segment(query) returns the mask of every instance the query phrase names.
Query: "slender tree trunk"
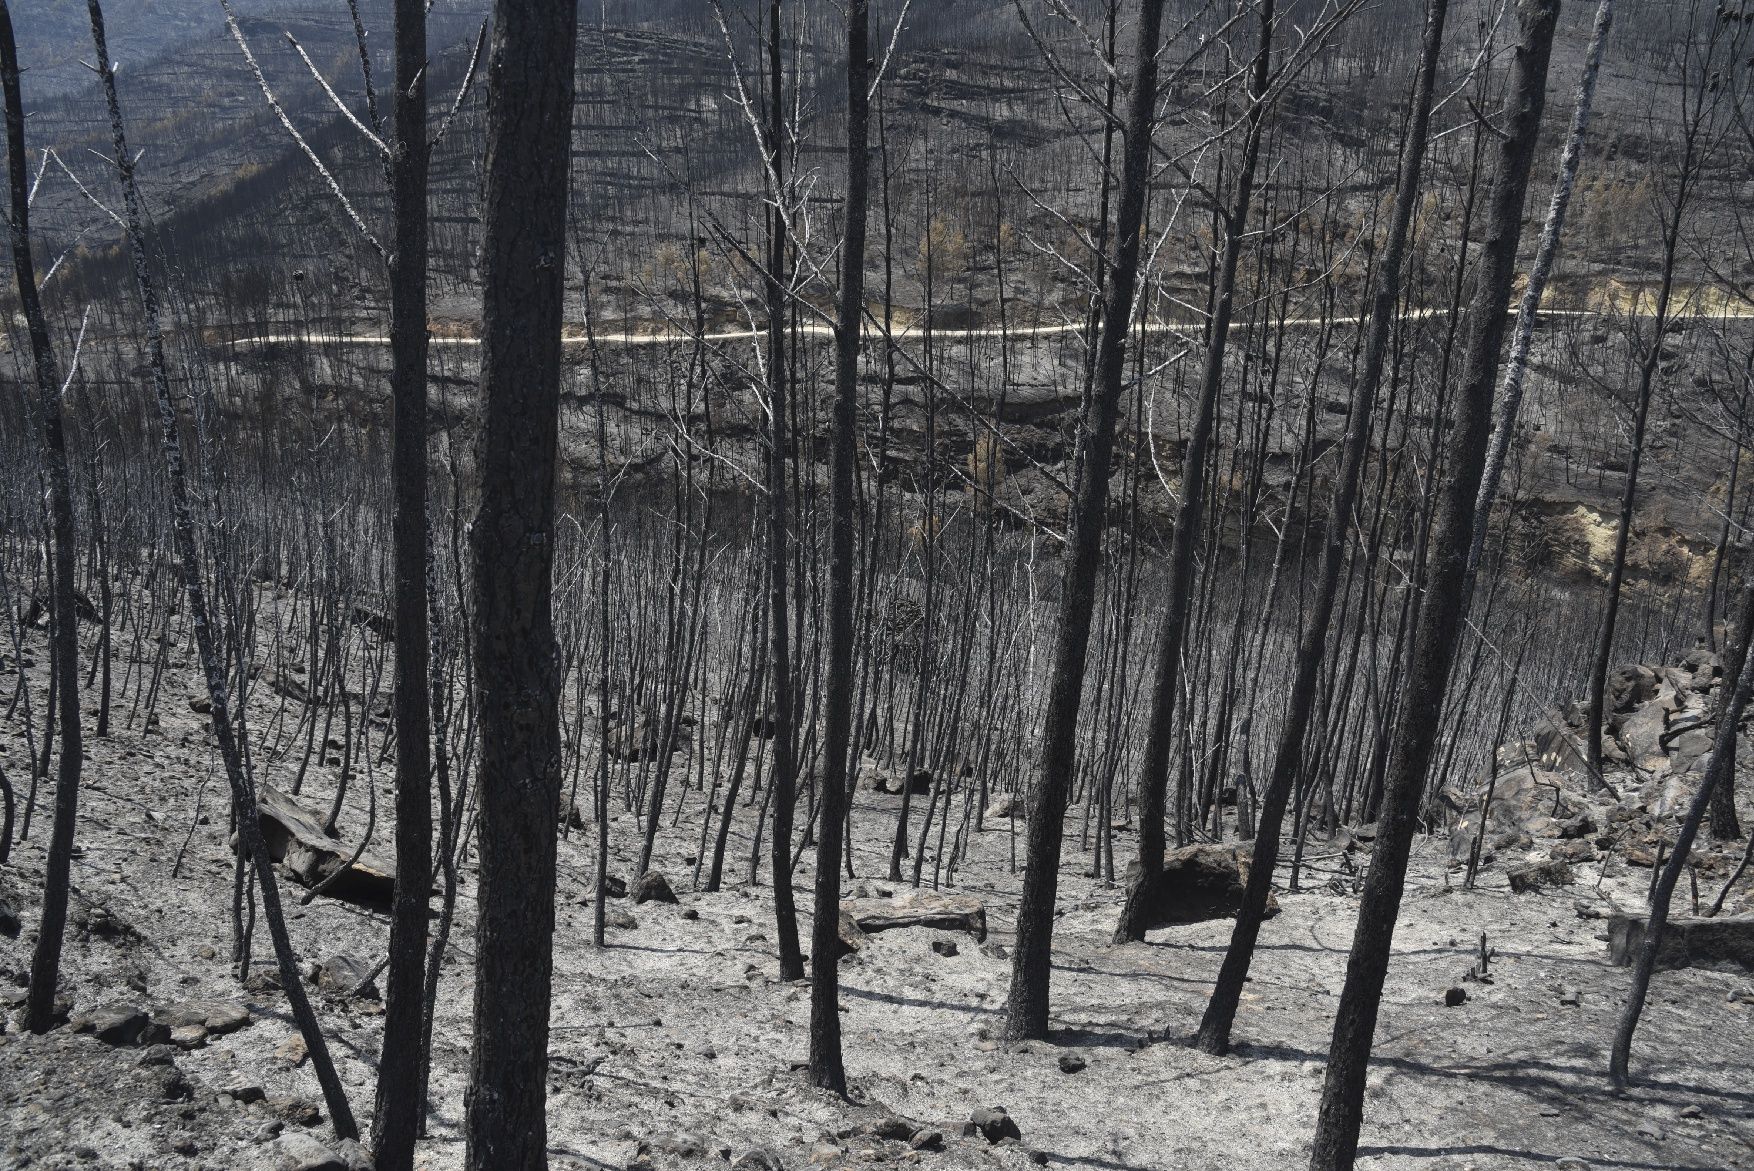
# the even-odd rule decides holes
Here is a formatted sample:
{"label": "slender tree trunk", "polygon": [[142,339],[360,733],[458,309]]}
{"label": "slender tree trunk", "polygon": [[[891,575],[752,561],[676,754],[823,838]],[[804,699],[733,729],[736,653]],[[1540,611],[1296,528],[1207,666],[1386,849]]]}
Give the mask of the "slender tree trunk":
{"label": "slender tree trunk", "polygon": [[1529,172],[1537,146],[1559,0],[1521,0],[1521,34],[1506,93],[1497,175],[1490,195],[1466,355],[1447,452],[1447,481],[1442,485],[1422,604],[1402,700],[1403,712],[1386,779],[1375,848],[1363,889],[1357,927],[1335,1023],[1310,1166],[1315,1171],[1350,1171],[1355,1161],[1368,1062],[1417,818],[1462,621],[1461,602],[1474,513],[1486,453],[1493,393],[1505,329]]}
{"label": "slender tree trunk", "polygon": [[99,0],[88,0],[97,69],[110,120],[115,161],[124,199],[124,217],[133,272],[145,326],[147,355],[155,396],[170,489],[173,538],[210,706],[210,724],[226,770],[240,845],[252,868],[287,1004],[305,1044],[338,1137],[357,1138],[357,1126],[304,985],[282,911],[278,885],[261,828],[253,778],[249,775],[232,719],[224,661],[214,633],[201,571],[177,413],[171,393],[157,287],[149,266],[144,225],[144,211],[127,143]]}
{"label": "slender tree trunk", "polygon": [[841,291],[835,337],[835,394],[831,430],[831,534],[828,607],[829,645],[823,704],[824,733],[811,952],[810,1077],[815,1085],[845,1095],[846,1081],[841,1046],[838,996],[840,860],[847,795],[854,684],[854,641],[856,501],[855,475],[859,345],[862,327],[865,253],[869,197],[869,0],[850,0],[847,18],[847,177]]}
{"label": "slender tree trunk", "polygon": [[769,247],[767,291],[768,367],[770,403],[770,447],[767,476],[771,683],[775,734],[772,738],[773,781],[770,855],[781,980],[798,980],[804,975],[791,874],[791,842],[796,791],[797,744],[788,595],[791,561],[786,467],[790,443],[785,331],[788,318],[785,282],[788,234],[784,210],[784,96],[781,45],[781,0],[770,0],[768,46],[769,91],[768,158],[773,205],[769,210]]}
{"label": "slender tree trunk", "polygon": [[1278,852],[1283,817],[1302,762],[1359,487],[1370,448],[1375,401],[1387,360],[1399,300],[1408,232],[1417,203],[1434,90],[1449,0],[1430,0],[1410,118],[1402,148],[1398,191],[1372,299],[1367,348],[1351,406],[1341,464],[1324,539],[1320,576],[1298,652],[1293,683],[1268,785],[1261,800],[1249,877],[1226,955],[1199,1029],[1198,1045],[1208,1053],[1221,1054],[1229,1048],[1230,1033],[1265,912]]}
{"label": "slender tree trunk", "polygon": [[430,708],[427,594],[427,332],[426,309],[427,247],[426,0],[396,0],[394,124],[390,169],[394,243],[389,257],[393,383],[392,457],[395,663],[394,714],[396,765],[395,814],[396,875],[388,959],[384,1028],[372,1137],[378,1171],[410,1171],[421,1114],[422,1024],[431,879]]}
{"label": "slender tree trunk", "polygon": [[19,63],[8,5],[0,0],[0,86],[4,96],[10,193],[11,250],[20,302],[25,316],[34,365],[49,487],[49,510],[54,564],[50,610],[52,672],[62,711],[60,749],[51,834],[46,860],[41,917],[32,959],[24,1025],[32,1033],[44,1033],[54,1025],[54,1007],[67,912],[82,760],[81,715],[78,692],[79,650],[75,604],[76,540],[58,366],[40,300],[29,234],[29,196]]}
{"label": "slender tree trunk", "polygon": [[1028,823],[1028,845],[1007,1006],[1006,1035],[1013,1039],[1045,1037],[1048,1031],[1052,933],[1065,814],[1076,760],[1076,739],[1105,518],[1116,423],[1124,387],[1125,353],[1138,274],[1157,91],[1157,54],[1164,0],[1142,0],[1126,124],[1114,270],[1108,287],[1098,343],[1096,384],[1080,423],[1081,473],[1074,488],[1052,665],[1037,782]]}
{"label": "slender tree trunk", "polygon": [[1116,942],[1144,939],[1151,890],[1162,869],[1164,857],[1166,799],[1176,697],[1180,683],[1181,657],[1189,620],[1200,531],[1205,511],[1206,464],[1225,374],[1225,360],[1240,253],[1248,220],[1265,114],[1265,97],[1270,75],[1275,0],[1264,0],[1261,6],[1259,44],[1251,73],[1242,156],[1231,207],[1223,213],[1225,233],[1196,415],[1188,440],[1169,558],[1169,592],[1159,635],[1150,713],[1140,777],[1139,852],[1115,935]]}
{"label": "slender tree trunk", "polygon": [[1565,220],[1581,158],[1581,148],[1588,129],[1599,70],[1612,22],[1614,0],[1600,0],[1576,93],[1573,117],[1537,250],[1521,299],[1498,408],[1498,416],[1490,444],[1477,503],[1467,567],[1468,577],[1464,610],[1471,597],[1487,534],[1490,515],[1515,429],[1528,368],[1528,356],[1543,294],[1558,253]]}
{"label": "slender tree trunk", "polygon": [[536,5],[500,0],[495,7],[488,72],[488,114],[481,280],[483,286],[481,372],[484,414],[477,458],[483,487],[471,536],[479,733],[478,916],[473,1048],[465,1123],[465,1165],[472,1171],[526,1171],[547,1166],[545,1100],[556,872],[556,816],[561,780],[558,658],[551,612],[567,212],[577,16],[574,4]]}
{"label": "slender tree trunk", "polygon": [[[1656,883],[1644,936],[1634,959],[1631,988],[1615,1033],[1610,1056],[1610,1076],[1616,1091],[1624,1091],[1628,1086],[1630,1047],[1644,1007],[1669,914],[1671,900],[1714,791],[1730,782],[1740,722],[1754,688],[1754,655],[1745,655],[1741,668],[1733,680],[1726,676],[1723,686],[1730,691],[1718,724],[1712,752],[1699,787],[1678,830],[1676,844]],[[1738,639],[1745,648],[1754,632],[1754,585],[1746,586]]]}

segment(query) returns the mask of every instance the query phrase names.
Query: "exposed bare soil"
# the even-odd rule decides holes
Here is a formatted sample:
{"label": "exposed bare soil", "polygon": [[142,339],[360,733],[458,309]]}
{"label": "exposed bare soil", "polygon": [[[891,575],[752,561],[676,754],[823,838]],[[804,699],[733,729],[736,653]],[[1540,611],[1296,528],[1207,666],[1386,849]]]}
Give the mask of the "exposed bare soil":
{"label": "exposed bare soil", "polygon": [[[611,929],[607,951],[590,947],[591,832],[562,843],[548,1118],[554,1167],[625,1167],[643,1155],[654,1167],[719,1165],[765,1146],[788,1167],[913,1161],[947,1167],[1047,1164],[1096,1169],[1280,1169],[1304,1163],[1357,900],[1339,846],[1315,843],[1301,893],[1279,892],[1283,912],[1267,924],[1229,1058],[1210,1058],[1187,1046],[1229,935],[1227,921],[1156,931],[1145,946],[1108,943],[1120,894],[1083,875],[1088,856],[1068,853],[1056,939],[1054,1042],[1009,1045],[996,1038],[1017,889],[1007,823],[989,823],[957,874],[958,889],[985,899],[993,932],[984,946],[968,935],[913,929],[876,934],[843,966],[846,1053],[857,1106],[812,1090],[793,1066],[804,1057],[807,989],[778,981],[767,887],[746,885],[752,809],[733,838],[725,892],[705,896],[688,890],[702,794],[688,792],[677,829],[663,829],[656,864],[676,885],[681,905],[627,906],[638,926]],[[1598,891],[1593,865],[1575,888],[1513,897],[1497,867],[1464,893],[1441,841],[1417,851],[1379,1030],[1360,1166],[1427,1171],[1550,1166],[1569,1156],[1595,1168],[1708,1169],[1754,1166],[1754,993],[1748,975],[1694,970],[1659,974],[1634,1053],[1635,1091],[1618,1099],[1607,1089],[1605,1048],[1629,975],[1608,965],[1597,910],[1640,907],[1649,872],[1611,858]],[[161,728],[90,740],[63,984],[76,1012],[112,1002],[153,1009],[203,996],[244,1001],[255,1021],[190,1051],[119,1048],[63,1028],[42,1037],[0,1036],[0,1167],[233,1168],[291,1166],[288,1143],[320,1096],[311,1070],[284,1047],[294,1032],[278,992],[242,990],[227,967],[231,870],[222,779],[201,718],[187,709],[199,679],[185,660],[169,674]],[[461,1109],[467,1060],[474,905],[469,881],[445,978],[434,1053],[435,1118],[420,1161],[434,1170],[462,1165]],[[345,951],[375,964],[388,938],[384,916],[322,897],[302,909],[288,883],[292,933],[308,961]],[[369,1115],[381,1020],[376,1002],[318,996],[320,1011],[357,1113]],[[27,972],[48,821],[42,804],[37,825],[0,874],[0,895],[24,920],[17,939],[0,938],[0,979],[14,989]],[[860,794],[856,889],[878,896],[897,797]],[[975,1107],[1005,1105],[1023,1133],[1020,1147],[993,1147],[960,1131]],[[946,1147],[934,1153],[862,1132],[891,1113],[944,1132]],[[29,778],[18,717],[0,729],[0,758],[12,778]],[[638,829],[625,812],[614,822],[612,873],[628,874]],[[1484,932],[1495,951],[1490,983],[1462,982]],[[308,778],[306,803],[325,809],[335,769]],[[164,1102],[169,1058],[190,1085],[188,1100]],[[340,823],[352,835],[366,822],[359,791]],[[256,968],[271,963],[265,933],[258,928]],[[1469,999],[1448,1009],[1443,993],[1459,984]],[[380,773],[378,840],[389,813]]]}

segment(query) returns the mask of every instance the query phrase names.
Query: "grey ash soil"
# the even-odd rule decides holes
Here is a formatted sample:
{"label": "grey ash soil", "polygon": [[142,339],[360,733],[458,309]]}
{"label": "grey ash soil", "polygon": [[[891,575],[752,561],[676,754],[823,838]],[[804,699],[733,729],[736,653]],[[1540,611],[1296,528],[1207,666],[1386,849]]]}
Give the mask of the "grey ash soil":
{"label": "grey ash soil", "polygon": [[[644,1151],[654,1167],[724,1166],[755,1146],[771,1149],[788,1168],[914,1161],[926,1167],[1030,1166],[1030,1152],[1069,1169],[1281,1169],[1304,1164],[1356,905],[1338,845],[1316,844],[1301,893],[1279,892],[1283,912],[1267,924],[1229,1057],[1211,1058],[1187,1046],[1228,938],[1228,921],[1155,931],[1145,946],[1109,943],[1120,894],[1082,874],[1088,856],[1068,853],[1056,937],[1054,1041],[1013,1045],[996,1040],[1018,884],[1005,822],[976,835],[957,888],[985,899],[993,931],[984,947],[968,936],[913,928],[875,935],[843,965],[846,1056],[858,1106],[816,1092],[793,1067],[805,1053],[807,988],[779,982],[767,888],[746,885],[752,809],[734,834],[723,893],[689,890],[701,795],[688,792],[678,825],[660,833],[657,865],[677,887],[681,905],[627,906],[638,926],[611,929],[606,952],[590,947],[591,832],[562,841],[549,1108],[553,1167],[624,1168]],[[1754,998],[1747,975],[1693,970],[1659,973],[1634,1052],[1635,1090],[1616,1099],[1606,1084],[1607,1042],[1629,975],[1608,965],[1598,909],[1641,906],[1649,872],[1611,859],[1598,891],[1593,866],[1575,887],[1513,897],[1498,867],[1465,893],[1436,840],[1421,843],[1410,879],[1372,1067],[1360,1166],[1377,1171],[1535,1168],[1572,1156],[1595,1168],[1705,1170],[1754,1166]],[[282,1048],[294,1032],[278,992],[243,990],[228,970],[231,861],[217,760],[187,702],[199,685],[190,663],[172,660],[160,730],[90,739],[64,985],[76,1011],[116,1002],[153,1009],[207,995],[246,1002],[254,1022],[189,1051],[118,1048],[70,1030],[0,1038],[0,1168],[275,1168],[301,1111],[322,1101],[311,1069]],[[435,1118],[419,1162],[434,1171],[461,1166],[474,904],[468,882],[444,979],[434,1056]],[[293,936],[306,961],[345,951],[374,964],[387,944],[385,917],[325,898],[299,909],[299,888],[286,884]],[[382,1021],[377,1003],[318,994],[319,1010],[357,1113],[368,1117]],[[14,989],[27,972],[47,825],[42,820],[0,874],[0,894],[25,921],[18,938],[0,938],[0,979]],[[877,896],[897,797],[860,794],[856,888]],[[1003,1104],[1022,1130],[1022,1147],[994,1147],[960,1132],[972,1109]],[[918,1152],[865,1131],[891,1112],[945,1133],[944,1150]],[[1489,984],[1467,983],[1463,1005],[1446,1009],[1443,996],[1473,964],[1481,931],[1496,951]],[[639,841],[630,813],[614,821],[612,873],[627,874]],[[0,757],[11,777],[29,777],[17,718],[0,730]],[[320,769],[306,782],[306,804],[326,809],[335,770]],[[365,825],[361,779],[340,824],[350,836]],[[188,1100],[164,1099],[169,1055],[188,1083]],[[378,772],[379,843],[390,796]],[[257,928],[256,967],[267,967],[267,936]],[[270,779],[288,780],[289,761],[268,762]],[[956,942],[956,955],[936,954],[933,941]],[[1088,1064],[1062,1073],[1067,1055]]]}

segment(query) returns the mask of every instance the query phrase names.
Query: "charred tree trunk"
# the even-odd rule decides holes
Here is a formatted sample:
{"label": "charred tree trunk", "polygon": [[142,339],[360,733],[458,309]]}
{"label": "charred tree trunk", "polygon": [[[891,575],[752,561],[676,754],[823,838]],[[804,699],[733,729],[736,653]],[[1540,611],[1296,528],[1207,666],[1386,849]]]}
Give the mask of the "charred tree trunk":
{"label": "charred tree trunk", "polygon": [[502,0],[495,6],[490,57],[483,241],[481,382],[484,412],[477,459],[483,484],[472,539],[474,636],[479,720],[478,918],[473,1047],[465,1124],[465,1165],[473,1171],[526,1171],[547,1166],[545,1102],[556,870],[556,812],[560,791],[559,673],[552,610],[563,298],[577,15],[574,4],[534,5]]}
{"label": "charred tree trunk", "polygon": [[854,685],[855,538],[857,523],[855,430],[869,194],[869,96],[870,80],[868,0],[850,0],[847,19],[847,178],[841,290],[835,334],[835,393],[831,431],[831,538],[828,591],[828,663],[824,688],[824,733],[811,947],[810,1077],[815,1085],[845,1095],[846,1080],[841,1048],[838,994],[840,867],[847,796]]}
{"label": "charred tree trunk", "polygon": [[1351,405],[1342,459],[1324,539],[1320,576],[1298,652],[1293,683],[1268,785],[1261,799],[1249,876],[1229,947],[1199,1029],[1198,1045],[1207,1052],[1220,1055],[1228,1050],[1231,1030],[1266,909],[1285,811],[1302,763],[1361,478],[1369,454],[1376,397],[1389,354],[1410,225],[1418,198],[1436,76],[1449,0],[1431,0],[1410,117],[1402,149],[1397,197],[1373,295],[1366,353]]}
{"label": "charred tree trunk", "polygon": [[1162,869],[1164,857],[1166,800],[1176,698],[1180,682],[1181,658],[1189,620],[1200,531],[1205,510],[1206,467],[1225,371],[1224,367],[1240,253],[1248,221],[1264,121],[1276,0],[1265,0],[1261,6],[1259,44],[1250,79],[1242,156],[1231,207],[1223,211],[1224,237],[1196,416],[1188,440],[1169,558],[1169,592],[1158,640],[1150,716],[1140,776],[1139,851],[1114,939],[1118,942],[1144,939],[1150,890]]}
{"label": "charred tree trunk", "polygon": [[1508,84],[1497,172],[1491,194],[1464,365],[1447,452],[1447,479],[1441,490],[1421,609],[1402,699],[1403,718],[1392,751],[1379,818],[1379,834],[1363,890],[1356,932],[1335,1022],[1311,1162],[1312,1171],[1350,1171],[1355,1161],[1368,1063],[1413,836],[1463,616],[1461,606],[1474,513],[1488,442],[1493,393],[1505,330],[1529,172],[1537,146],[1559,0],[1521,0],[1521,36]]}
{"label": "charred tree trunk", "polygon": [[52,674],[62,713],[59,760],[51,835],[46,859],[41,917],[32,959],[24,1025],[32,1033],[46,1033],[54,1024],[54,1005],[67,914],[82,758],[81,715],[78,693],[79,656],[75,599],[75,531],[59,372],[40,298],[29,236],[29,196],[19,63],[9,9],[5,0],[0,0],[0,86],[4,96],[10,195],[10,240],[17,287],[32,350],[49,488],[49,509],[53,556],[53,574],[50,610]]}
{"label": "charred tree trunk", "polygon": [[428,149],[426,120],[426,0],[396,0],[394,124],[390,170],[394,241],[389,257],[393,383],[392,455],[395,669],[393,712],[396,742],[395,836],[396,870],[386,983],[384,1031],[373,1125],[373,1156],[380,1171],[409,1171],[421,1115],[422,1024],[431,875],[430,708],[427,594],[427,322],[426,318]]}
{"label": "charred tree trunk", "polygon": [[1125,353],[1138,274],[1157,91],[1157,54],[1164,0],[1142,0],[1126,126],[1113,274],[1107,289],[1099,338],[1094,393],[1089,397],[1080,427],[1081,471],[1074,488],[1055,641],[1036,788],[1028,822],[1028,844],[1006,1013],[1007,1038],[1043,1038],[1048,1030],[1052,935],[1064,821],[1075,766],[1077,727],[1098,575],[1116,423],[1124,387]]}

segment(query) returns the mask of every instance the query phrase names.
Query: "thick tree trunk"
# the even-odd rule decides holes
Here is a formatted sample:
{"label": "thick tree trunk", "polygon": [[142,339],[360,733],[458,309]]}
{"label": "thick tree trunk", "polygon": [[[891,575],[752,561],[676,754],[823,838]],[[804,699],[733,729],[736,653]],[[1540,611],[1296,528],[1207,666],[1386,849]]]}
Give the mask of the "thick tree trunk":
{"label": "thick tree trunk", "polygon": [[427,254],[426,0],[396,0],[394,124],[390,169],[394,241],[389,257],[393,383],[392,455],[395,664],[394,711],[396,742],[395,836],[396,874],[388,958],[384,1027],[372,1137],[378,1171],[409,1171],[422,1110],[424,971],[431,883],[430,706],[427,595],[427,331],[426,308]]}
{"label": "thick tree trunk", "polygon": [[1355,1162],[1367,1068],[1412,841],[1463,616],[1461,606],[1474,513],[1486,453],[1493,394],[1504,335],[1529,172],[1537,145],[1559,0],[1521,0],[1521,36],[1507,87],[1497,173],[1491,193],[1461,383],[1457,391],[1447,457],[1448,477],[1441,490],[1422,604],[1402,700],[1402,711],[1413,714],[1401,721],[1388,770],[1375,849],[1364,885],[1355,936],[1335,1023],[1311,1161],[1312,1171],[1350,1171]]}
{"label": "thick tree trunk", "polygon": [[811,947],[810,1077],[815,1085],[845,1095],[846,1081],[841,1046],[838,993],[840,869],[848,780],[854,682],[855,543],[857,516],[855,472],[859,349],[863,317],[864,271],[869,195],[869,0],[850,0],[847,18],[847,178],[841,288],[835,338],[835,387],[831,454],[831,532],[828,609],[828,662],[823,697],[824,733]]}
{"label": "thick tree trunk", "polygon": [[1140,774],[1139,851],[1115,935],[1116,942],[1144,939],[1148,894],[1162,869],[1164,857],[1166,801],[1176,699],[1180,683],[1181,656],[1189,621],[1200,532],[1205,514],[1206,466],[1225,374],[1225,360],[1240,253],[1250,211],[1262,135],[1271,58],[1275,0],[1264,0],[1260,9],[1259,44],[1251,72],[1242,156],[1231,207],[1224,212],[1225,232],[1195,419],[1189,435],[1169,558],[1169,592],[1158,638],[1150,714]]}
{"label": "thick tree trunk", "polygon": [[1081,422],[1081,473],[1075,486],[1063,570],[1058,628],[1054,647],[1037,783],[1028,822],[1028,844],[1006,1013],[1006,1035],[1013,1039],[1044,1037],[1048,1030],[1052,931],[1064,821],[1075,763],[1077,728],[1101,550],[1116,425],[1124,383],[1124,359],[1138,274],[1157,91],[1157,54],[1164,0],[1142,0],[1126,126],[1113,272],[1107,290],[1096,365],[1096,381]]}
{"label": "thick tree trunk", "polygon": [[559,669],[551,609],[567,213],[577,14],[573,4],[537,5],[501,0],[495,5],[488,73],[488,116],[484,203],[481,377],[484,413],[478,452],[481,503],[472,528],[474,645],[479,714],[477,970],[473,1006],[474,1038],[465,1114],[466,1166],[473,1171],[526,1171],[547,1166],[545,1102],[556,870],[556,813],[560,792]]}
{"label": "thick tree trunk", "polygon": [[1208,1053],[1221,1054],[1229,1048],[1230,1033],[1267,906],[1285,810],[1302,763],[1358,492],[1370,448],[1375,401],[1389,353],[1411,221],[1417,204],[1435,84],[1449,0],[1430,0],[1410,116],[1402,149],[1397,196],[1373,294],[1364,362],[1351,404],[1341,466],[1324,537],[1320,575],[1297,656],[1294,679],[1269,781],[1260,803],[1250,872],[1228,950],[1200,1026],[1197,1044]]}
{"label": "thick tree trunk", "polygon": [[62,712],[59,762],[51,834],[46,860],[41,917],[32,960],[24,1023],[31,1033],[47,1032],[54,1024],[54,1005],[66,922],[82,760],[81,715],[78,692],[79,652],[75,606],[75,531],[59,372],[39,294],[29,235],[29,196],[19,63],[8,5],[0,0],[0,86],[4,96],[10,195],[10,242],[18,292],[32,351],[49,487],[49,510],[53,555],[51,606],[51,669]]}

